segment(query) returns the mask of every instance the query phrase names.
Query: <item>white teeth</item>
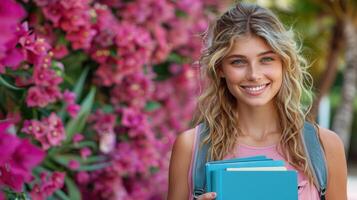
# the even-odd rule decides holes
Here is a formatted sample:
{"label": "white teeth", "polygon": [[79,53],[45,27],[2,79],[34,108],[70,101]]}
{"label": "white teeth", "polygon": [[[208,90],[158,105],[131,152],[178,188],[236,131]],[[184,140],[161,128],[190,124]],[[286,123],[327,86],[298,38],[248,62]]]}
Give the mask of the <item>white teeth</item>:
{"label": "white teeth", "polygon": [[258,91],[264,88],[266,85],[262,85],[258,86],[245,86],[244,88],[250,91],[254,91],[252,92],[257,91]]}

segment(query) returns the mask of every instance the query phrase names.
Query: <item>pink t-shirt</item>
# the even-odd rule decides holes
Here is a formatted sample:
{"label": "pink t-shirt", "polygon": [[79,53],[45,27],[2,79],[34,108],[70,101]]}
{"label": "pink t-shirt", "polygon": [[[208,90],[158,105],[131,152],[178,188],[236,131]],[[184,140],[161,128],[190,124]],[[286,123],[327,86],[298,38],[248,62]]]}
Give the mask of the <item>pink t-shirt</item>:
{"label": "pink t-shirt", "polygon": [[[253,156],[260,155],[264,155],[275,160],[286,160],[277,152],[276,147],[276,145],[269,146],[263,147],[258,147],[250,146],[243,144],[239,144],[237,147],[236,154],[233,156],[227,156],[225,159],[236,157],[236,158]],[[299,171],[298,174],[298,187],[299,185],[298,194],[298,199],[301,200],[319,200],[319,196],[318,191],[314,185],[309,183],[308,180],[303,173]],[[192,173],[191,174],[192,167],[192,163],[193,157],[192,155],[191,163],[188,180],[190,191],[190,200],[193,199],[192,190],[193,192]],[[288,170],[296,170],[295,168],[286,162],[286,166]],[[197,133],[197,127],[195,133],[196,135]],[[197,141],[194,141],[194,147],[196,142]]]}

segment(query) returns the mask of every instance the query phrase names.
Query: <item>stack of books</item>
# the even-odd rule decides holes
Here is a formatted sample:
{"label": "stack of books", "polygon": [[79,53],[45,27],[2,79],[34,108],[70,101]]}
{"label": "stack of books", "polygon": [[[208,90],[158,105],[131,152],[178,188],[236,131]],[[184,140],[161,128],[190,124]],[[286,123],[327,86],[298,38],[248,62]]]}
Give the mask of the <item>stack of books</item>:
{"label": "stack of books", "polygon": [[216,192],[217,194],[216,200],[298,200],[298,190],[297,171],[293,170],[288,170],[285,166],[285,162],[281,160],[274,160],[264,156],[253,156],[255,157],[250,157],[217,161],[213,161],[206,163],[205,169],[206,171],[206,186],[208,192]]}

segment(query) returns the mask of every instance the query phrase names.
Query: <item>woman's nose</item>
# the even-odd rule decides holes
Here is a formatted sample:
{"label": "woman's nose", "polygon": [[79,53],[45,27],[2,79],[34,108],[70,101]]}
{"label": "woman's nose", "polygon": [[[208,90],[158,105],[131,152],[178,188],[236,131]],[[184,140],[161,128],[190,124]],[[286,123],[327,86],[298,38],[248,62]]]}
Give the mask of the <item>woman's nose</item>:
{"label": "woman's nose", "polygon": [[259,64],[255,63],[251,63],[248,68],[247,71],[247,79],[251,81],[255,81],[261,79],[262,77],[261,69],[260,68]]}

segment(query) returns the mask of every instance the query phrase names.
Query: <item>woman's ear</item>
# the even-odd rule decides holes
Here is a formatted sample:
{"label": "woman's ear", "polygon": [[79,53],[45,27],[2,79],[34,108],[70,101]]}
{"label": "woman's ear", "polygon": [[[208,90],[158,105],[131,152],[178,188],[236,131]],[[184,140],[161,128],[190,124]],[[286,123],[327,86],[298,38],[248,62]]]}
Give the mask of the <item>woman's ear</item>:
{"label": "woman's ear", "polygon": [[216,72],[217,70],[217,74],[219,78],[225,78],[225,76],[222,70],[222,66],[218,66]]}

